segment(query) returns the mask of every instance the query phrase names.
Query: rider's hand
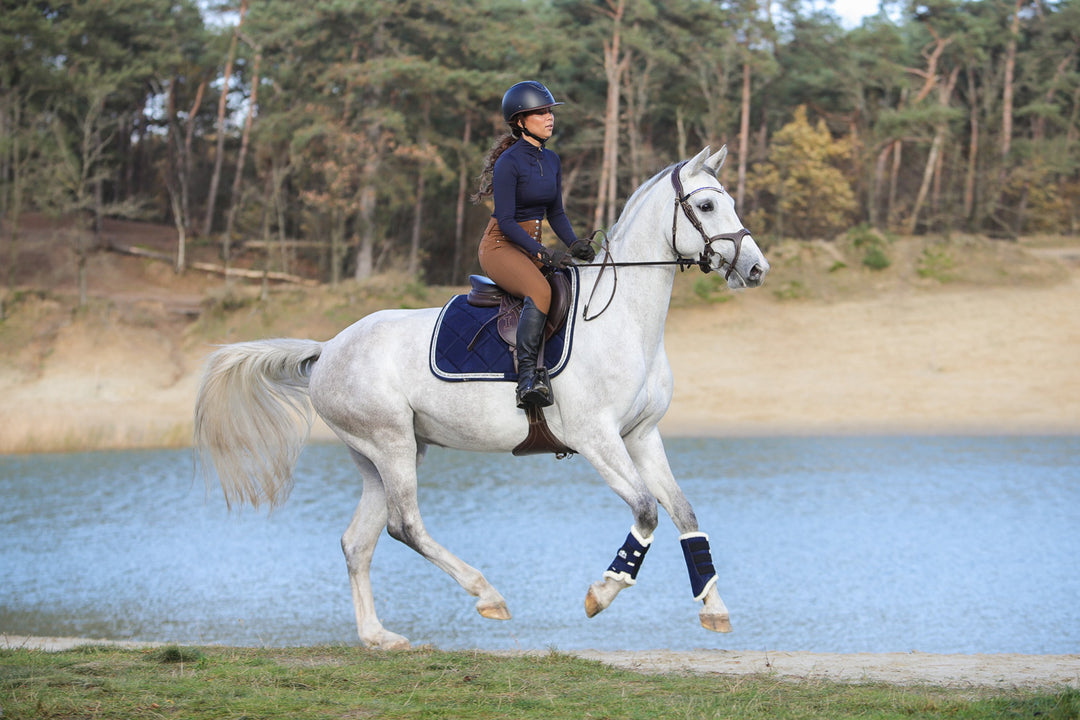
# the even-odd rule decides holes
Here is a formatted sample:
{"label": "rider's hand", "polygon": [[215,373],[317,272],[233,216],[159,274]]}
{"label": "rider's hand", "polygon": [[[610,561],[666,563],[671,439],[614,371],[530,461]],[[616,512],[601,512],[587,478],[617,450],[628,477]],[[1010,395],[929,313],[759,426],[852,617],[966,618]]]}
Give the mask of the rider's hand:
{"label": "rider's hand", "polygon": [[538,259],[546,266],[558,269],[564,269],[574,265],[573,259],[567,251],[559,249],[551,250],[544,248],[538,252]]}
{"label": "rider's hand", "polygon": [[595,259],[596,253],[589,240],[579,239],[570,246],[569,251],[574,258],[587,262],[591,262]]}

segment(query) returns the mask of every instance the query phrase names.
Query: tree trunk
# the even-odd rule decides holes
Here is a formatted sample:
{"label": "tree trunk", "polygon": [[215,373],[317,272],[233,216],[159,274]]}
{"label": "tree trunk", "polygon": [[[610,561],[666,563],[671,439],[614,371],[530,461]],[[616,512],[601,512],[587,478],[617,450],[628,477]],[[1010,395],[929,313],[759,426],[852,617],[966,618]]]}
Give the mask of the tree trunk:
{"label": "tree trunk", "polygon": [[968,154],[963,194],[963,210],[965,223],[970,223],[974,215],[974,208],[975,188],[977,176],[977,161],[979,148],[980,132],[976,86],[973,67],[968,66],[967,71],[967,77],[970,96],[969,101],[969,137]]}
{"label": "tree trunk", "polygon": [[183,222],[182,211],[180,204],[180,199],[176,193],[170,193],[170,199],[173,212],[175,226],[177,230],[177,249],[175,257],[174,269],[176,273],[181,274],[185,271],[187,263],[186,254],[186,230]]}
{"label": "tree trunk", "polygon": [[684,115],[681,106],[676,109],[677,150],[677,156],[680,160],[688,158],[688,142],[687,133]]}
{"label": "tree trunk", "polygon": [[888,158],[892,151],[892,143],[888,142],[879,152],[875,164],[874,177],[871,192],[869,214],[870,225],[875,228],[882,229],[886,226],[882,220],[882,198],[886,184],[886,169]]}
{"label": "tree trunk", "polygon": [[609,228],[614,222],[614,201],[617,190],[617,186],[619,101],[621,93],[620,83],[622,75],[629,62],[629,57],[621,58],[621,22],[625,12],[625,0],[606,0],[610,10],[606,14],[614,20],[611,40],[604,43],[604,66],[607,83],[607,92],[604,131],[603,153],[601,163],[601,172],[598,185],[596,205],[594,211],[594,227],[600,228],[605,226],[605,220]]}
{"label": "tree trunk", "polygon": [[193,152],[193,141],[195,133],[197,115],[201,107],[208,81],[204,78],[197,87],[196,96],[189,111],[184,141],[184,149],[181,167],[180,186],[183,217],[186,232],[193,226],[190,202],[191,190],[190,185],[192,174]]}
{"label": "tree trunk", "polygon": [[75,236],[74,240],[76,256],[78,299],[78,308],[85,308],[88,304],[88,291],[87,264],[89,252],[87,238],[88,230],[83,227],[83,220],[78,219],[74,230]]}
{"label": "tree trunk", "polygon": [[1025,0],[1016,0],[1009,33],[1009,40],[1007,45],[1002,93],[1002,134],[1000,155],[1002,162],[1002,171],[1005,171],[1005,161],[1011,149],[1015,69],[1020,22],[1020,12]]}
{"label": "tree trunk", "polygon": [[343,262],[346,251],[345,243],[346,221],[345,212],[336,208],[331,210],[330,220],[331,224],[330,236],[331,242],[329,267],[330,271],[330,282],[332,286],[337,286],[341,280]]}
{"label": "tree trunk", "polygon": [[631,66],[627,65],[627,90],[626,94],[627,104],[627,131],[630,154],[630,179],[632,187],[638,187],[645,179],[645,162],[643,151],[647,142],[642,127],[645,114],[650,105],[649,94],[652,72],[656,61],[651,57],[647,57],[639,73],[633,76]]}
{"label": "tree trunk", "polygon": [[229,251],[236,216],[242,200],[242,182],[252,127],[257,105],[260,66],[262,57],[261,50],[257,49],[254,62],[248,110],[245,120],[232,188],[231,206],[228,214],[224,242],[226,257],[227,266]]}
{"label": "tree trunk", "polygon": [[374,273],[375,220],[374,215],[377,195],[375,185],[379,163],[376,153],[376,146],[378,131],[376,126],[369,130],[369,134],[373,139],[362,175],[364,184],[360,191],[360,208],[358,218],[359,231],[355,279],[361,281],[369,279]]}
{"label": "tree trunk", "polygon": [[[225,141],[225,119],[227,107],[227,98],[241,29],[248,6],[248,0],[241,0],[239,20],[233,34],[224,70],[223,84],[218,104],[217,123],[216,127],[217,135],[217,146],[214,165],[207,201],[207,208],[202,231],[203,236],[207,236],[211,233],[218,189],[222,167]],[[226,264],[229,258],[225,258]]]}
{"label": "tree trunk", "polygon": [[[751,68],[748,58],[743,64],[743,74],[739,145],[739,160],[736,199],[736,209],[742,211],[744,205],[750,137]],[[749,54],[749,47],[745,51]]]}
{"label": "tree trunk", "polygon": [[451,267],[451,272],[448,282],[453,284],[457,281],[458,273],[464,272],[464,259],[465,255],[464,236],[466,201],[468,193],[468,156],[467,149],[471,141],[471,113],[466,113],[462,142],[462,149],[459,156],[458,186],[456,204],[453,261]]}
{"label": "tree trunk", "polygon": [[897,210],[896,199],[898,191],[899,179],[899,173],[901,165],[902,155],[902,141],[898,140],[894,140],[892,144],[893,154],[893,161],[890,174],[888,202],[886,208],[886,222],[889,227],[893,227],[895,223]]}
{"label": "tree trunk", "polygon": [[[9,137],[11,138],[10,155],[5,159],[10,169],[11,193],[6,209],[9,217],[9,237],[7,275],[6,281],[9,291],[15,292],[16,270],[19,251],[21,212],[22,208],[24,172],[21,154],[22,150],[21,135],[21,99],[16,96],[10,115],[6,114],[5,119],[10,129]],[[0,313],[1,319],[4,313]]]}
{"label": "tree trunk", "polygon": [[183,157],[178,157],[180,144],[178,137],[178,120],[176,113],[176,88],[178,84],[178,78],[174,76],[170,82],[167,97],[167,110],[166,155],[167,165],[165,173],[165,183],[170,202],[174,224],[177,229],[177,248],[174,258],[174,272],[182,273],[186,264],[186,235],[184,230],[185,220],[182,195],[184,182]]}
{"label": "tree trunk", "polygon": [[914,234],[917,226],[919,214],[926,199],[936,161],[944,140],[944,130],[939,126],[934,136],[924,169],[922,180],[915,201],[914,205],[905,228],[907,234]]}
{"label": "tree trunk", "polygon": [[411,232],[409,258],[407,271],[410,277],[419,278],[420,270],[420,251],[424,202],[425,180],[424,167],[422,163],[417,171],[417,179],[414,206],[414,214]]}
{"label": "tree trunk", "polygon": [[279,255],[282,272],[289,273],[292,266],[290,250],[287,243],[286,232],[285,203],[283,196],[283,188],[285,180],[289,172],[289,165],[281,167],[276,156],[271,153],[271,163],[270,172],[273,191],[271,198],[275,216],[279,245]]}
{"label": "tree trunk", "polygon": [[[944,145],[948,129],[947,123],[939,123],[936,128],[924,170],[922,180],[906,229],[909,234],[913,234],[917,226],[920,213],[929,193]],[[948,107],[960,67],[956,67],[952,71],[947,81],[943,84],[938,83],[939,95],[939,101],[942,107]]]}

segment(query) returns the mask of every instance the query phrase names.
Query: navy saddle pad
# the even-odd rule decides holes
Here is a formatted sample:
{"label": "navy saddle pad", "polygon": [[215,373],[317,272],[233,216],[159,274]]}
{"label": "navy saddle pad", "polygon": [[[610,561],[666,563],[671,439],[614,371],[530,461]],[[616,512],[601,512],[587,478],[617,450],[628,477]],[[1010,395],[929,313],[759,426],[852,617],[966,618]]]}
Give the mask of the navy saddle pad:
{"label": "navy saddle pad", "polygon": [[[516,381],[517,377],[512,350],[500,336],[495,318],[499,311],[499,307],[476,307],[469,304],[466,295],[455,295],[442,309],[434,330],[430,346],[430,369],[435,376],[446,381]],[[550,376],[555,376],[565,368],[570,356],[577,305],[578,287],[578,274],[574,268],[569,274],[571,282],[571,298],[566,323],[545,343],[544,354],[545,365]]]}

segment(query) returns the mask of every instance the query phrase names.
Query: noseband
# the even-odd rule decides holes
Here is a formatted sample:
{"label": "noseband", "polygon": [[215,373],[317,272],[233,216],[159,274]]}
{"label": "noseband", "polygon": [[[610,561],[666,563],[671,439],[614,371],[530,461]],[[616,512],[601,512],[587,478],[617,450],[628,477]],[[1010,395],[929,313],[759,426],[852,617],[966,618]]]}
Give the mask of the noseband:
{"label": "noseband", "polygon": [[[683,161],[674,168],[671,174],[671,180],[675,193],[675,204],[673,210],[672,235],[672,249],[677,257],[682,257],[676,246],[678,212],[680,207],[687,218],[699,233],[704,243],[702,252],[696,264],[705,274],[712,270],[711,259],[715,256],[720,256],[720,267],[728,264],[728,269],[724,276],[727,280],[735,270],[741,251],[742,240],[751,233],[744,227],[733,233],[719,234],[709,237],[689,200],[694,194],[706,190],[713,190],[721,193],[725,192],[722,186],[718,187],[705,186],[685,194],[679,173],[687,161]],[[712,243],[719,240],[732,241],[735,250],[734,255],[730,262],[726,260],[712,247]]]}

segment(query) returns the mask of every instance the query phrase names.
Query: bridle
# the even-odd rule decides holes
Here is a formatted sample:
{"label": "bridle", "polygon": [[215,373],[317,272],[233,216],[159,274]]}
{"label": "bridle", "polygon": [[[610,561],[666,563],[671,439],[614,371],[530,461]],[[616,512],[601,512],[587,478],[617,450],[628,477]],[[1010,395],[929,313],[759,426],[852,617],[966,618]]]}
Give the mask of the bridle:
{"label": "bridle", "polygon": [[[707,274],[713,270],[711,263],[713,257],[720,256],[720,264],[717,270],[728,264],[728,269],[724,276],[726,281],[734,271],[741,252],[742,240],[752,233],[744,227],[732,233],[723,233],[711,236],[707,234],[689,198],[702,191],[711,190],[725,194],[723,186],[713,187],[707,186],[685,193],[679,174],[688,161],[683,161],[676,165],[671,172],[670,179],[675,192],[672,226],[672,249],[676,257],[676,260],[656,261],[615,262],[611,258],[610,250],[601,264],[601,276],[607,267],[648,266],[677,265],[682,271],[696,265],[702,272]],[[697,260],[683,257],[677,247],[677,233],[679,208],[701,236],[704,243],[702,251]],[[712,243],[721,240],[733,242],[735,250],[732,260],[728,261],[712,247]],[[583,315],[585,321],[596,319],[611,305],[617,286],[617,270],[615,270],[615,278],[611,295],[604,307],[597,314],[590,317],[587,312],[592,299],[592,294],[585,304]],[[593,289],[593,294],[599,282],[599,275]]]}
{"label": "bridle", "polygon": [[735,270],[740,253],[743,238],[750,235],[750,231],[744,227],[732,233],[726,233],[708,236],[690,201],[691,197],[701,191],[710,190],[725,194],[723,186],[713,187],[705,186],[685,194],[679,173],[687,161],[683,161],[675,167],[670,177],[676,196],[673,212],[672,233],[672,248],[676,256],[680,256],[676,244],[678,213],[680,206],[684,214],[701,236],[704,246],[696,265],[705,273],[712,271],[711,258],[720,254],[713,249],[712,243],[719,240],[731,241],[734,245],[735,251],[730,263],[721,256],[721,267],[726,263],[729,267],[724,276],[726,281]]}

